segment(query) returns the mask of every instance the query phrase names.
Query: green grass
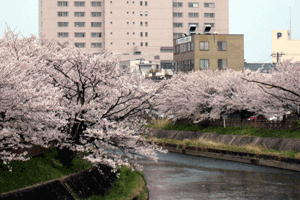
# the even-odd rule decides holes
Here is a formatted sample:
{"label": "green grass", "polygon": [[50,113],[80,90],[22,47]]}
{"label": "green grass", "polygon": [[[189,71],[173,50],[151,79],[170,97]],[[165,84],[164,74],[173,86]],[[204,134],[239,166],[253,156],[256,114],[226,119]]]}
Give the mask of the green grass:
{"label": "green grass", "polygon": [[[44,154],[45,158],[41,157],[32,158],[27,161],[11,161],[10,164],[4,164],[0,161],[0,194],[6,192],[33,185],[39,183],[59,178],[78,171],[87,169],[91,166],[91,162],[86,162],[79,158],[75,158],[72,163],[73,165],[71,168],[63,167],[59,161],[54,158],[57,153],[56,148],[51,148],[49,152]],[[8,165],[12,168],[12,172],[9,172]],[[54,161],[57,165],[53,163]]]}
{"label": "green grass", "polygon": [[[89,200],[121,200],[126,199],[131,200],[135,195],[139,194],[139,190],[143,190],[143,194],[139,196],[139,199],[144,200],[146,200],[146,195],[147,191],[146,186],[146,180],[142,172],[138,171],[136,171],[132,172],[131,169],[124,166],[122,166],[122,168],[117,171],[120,175],[119,178],[114,185],[114,188],[107,190],[104,197],[102,196],[96,196],[96,195],[89,198]],[[142,180],[145,184],[144,186],[142,182],[141,183]]]}
{"label": "green grass", "polygon": [[[9,172],[8,164],[4,164],[0,161],[0,194],[6,192],[22,188],[55,179],[63,177],[75,172],[89,168],[91,166],[91,162],[82,159],[83,155],[77,157],[72,161],[73,166],[71,168],[67,168],[61,165],[59,161],[55,159],[55,155],[57,155],[57,151],[56,148],[51,148],[49,152],[44,154],[45,157],[32,158],[27,161],[12,161],[9,166],[13,168],[12,172]],[[142,186],[141,182],[141,177],[145,184],[147,183],[142,172],[138,171],[131,172],[131,169],[126,167],[122,166],[122,168],[117,170],[120,174],[119,178],[114,185],[114,188],[109,189],[106,193],[104,197],[100,196],[93,196],[88,199],[126,199],[134,190]],[[142,188],[144,192],[140,197],[140,199],[146,199],[145,195],[147,191],[145,186]],[[85,153],[86,156],[89,153]],[[55,162],[56,164],[52,163]]]}
{"label": "green grass", "polygon": [[170,122],[166,120],[159,120],[154,124],[146,125],[146,127],[156,129],[173,130],[184,131],[211,132],[215,132],[219,134],[243,135],[252,136],[266,137],[283,138],[293,138],[300,139],[300,130],[296,131],[292,129],[285,130],[271,129],[266,129],[250,127],[221,127],[213,126],[206,128],[204,128],[196,124],[189,125],[181,124],[174,124],[174,125]]}

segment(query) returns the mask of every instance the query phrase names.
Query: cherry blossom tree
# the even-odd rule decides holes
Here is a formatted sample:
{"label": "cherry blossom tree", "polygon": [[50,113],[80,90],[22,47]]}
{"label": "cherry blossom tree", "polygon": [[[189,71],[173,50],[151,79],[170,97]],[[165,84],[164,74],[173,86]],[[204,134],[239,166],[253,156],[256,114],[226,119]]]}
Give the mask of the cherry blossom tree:
{"label": "cherry blossom tree", "polygon": [[248,76],[243,78],[245,80],[251,83],[257,84],[260,88],[261,92],[265,93],[268,98],[269,98],[270,102],[266,105],[262,104],[263,108],[262,109],[264,113],[269,116],[277,116],[284,115],[288,111],[293,111],[297,110],[300,101],[299,96],[300,98],[300,92],[299,87],[300,81],[299,76],[300,78],[300,67],[299,69],[300,63],[298,62],[292,63],[292,59],[287,60],[283,60],[285,61],[276,65],[276,68],[271,69],[269,78],[259,77],[258,78],[257,73],[253,73]]}
{"label": "cherry blossom tree", "polygon": [[[19,92],[28,94],[28,99],[19,98],[20,116],[28,116],[38,121],[21,120],[25,127],[17,133],[15,127],[5,126],[7,115],[3,124],[5,128],[0,131],[0,136],[6,136],[10,134],[13,140],[23,134],[25,129],[28,136],[39,138],[41,146],[46,146],[50,140],[59,148],[59,155],[64,165],[69,166],[77,152],[88,152],[93,154],[83,157],[95,164],[104,164],[116,169],[121,165],[130,165],[133,169],[142,170],[142,166],[138,165],[136,161],[138,155],[157,161],[156,152],[168,153],[152,143],[148,144],[143,136],[148,132],[142,125],[147,123],[142,117],[145,109],[149,109],[151,105],[151,99],[165,87],[166,81],[157,83],[132,74],[119,68],[115,59],[105,53],[97,56],[90,53],[85,53],[68,42],[62,42],[42,36],[39,40],[35,37],[20,39],[15,39],[15,44],[23,54],[14,53],[6,54],[15,51],[11,44],[10,36],[6,35],[1,41],[2,50],[0,55],[3,62],[12,62],[8,65],[4,64],[0,66],[7,71],[21,61],[24,66],[18,79],[15,75],[7,75],[12,79],[7,79],[10,84],[19,85],[19,89],[4,87],[3,91],[10,94],[6,97],[10,102]],[[6,104],[8,114],[13,109],[13,105]],[[119,155],[110,152],[120,150],[123,155]],[[40,127],[40,133],[32,127]],[[24,88],[28,88],[32,93],[28,93]],[[47,135],[49,139],[45,139],[42,135]],[[17,143],[11,139],[9,143]],[[25,112],[26,104],[29,108]],[[22,144],[23,140],[17,141]]]}
{"label": "cherry blossom tree", "polygon": [[6,151],[8,148],[15,149],[31,148],[34,145],[40,145],[48,148],[51,142],[56,139],[60,140],[67,137],[59,132],[58,127],[66,125],[66,121],[58,118],[53,115],[60,112],[61,109],[58,103],[58,96],[62,95],[61,91],[50,84],[44,84],[48,81],[50,81],[50,77],[41,73],[39,56],[42,50],[37,44],[34,36],[27,38],[19,38],[21,34],[14,34],[10,28],[5,34],[4,38],[0,39],[0,103],[0,111],[1,115],[0,120],[0,146],[1,150],[0,157],[5,163],[14,160],[29,160],[25,158],[26,150],[23,155],[12,154]]}
{"label": "cherry blossom tree", "polygon": [[[281,115],[287,111],[292,105],[278,99],[262,90],[259,86],[253,82],[247,81],[247,79],[251,79],[262,80],[270,82],[275,78],[281,80],[279,77],[283,76],[280,71],[276,71],[276,74],[267,74],[261,73],[261,69],[255,72],[248,70],[244,72],[231,70],[213,71],[209,69],[183,74],[182,72],[173,78],[164,90],[163,94],[157,95],[156,99],[162,103],[155,108],[167,115],[171,115],[176,113],[176,115],[171,118],[173,122],[179,119],[186,118],[190,118],[195,123],[212,118],[219,118],[222,116],[227,116],[238,111],[247,111],[259,114],[263,114],[268,117]],[[295,82],[295,79],[289,79],[290,83]]]}

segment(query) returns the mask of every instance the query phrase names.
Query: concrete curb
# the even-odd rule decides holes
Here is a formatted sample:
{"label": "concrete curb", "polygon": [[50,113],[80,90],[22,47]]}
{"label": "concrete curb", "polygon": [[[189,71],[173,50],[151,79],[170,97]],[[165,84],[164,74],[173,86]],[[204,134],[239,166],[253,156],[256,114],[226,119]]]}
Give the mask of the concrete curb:
{"label": "concrete curb", "polygon": [[[278,168],[295,171],[300,171],[300,165],[297,163],[288,163],[281,160],[285,158],[275,157],[278,159],[263,159],[262,154],[257,155],[262,158],[259,158],[236,155],[230,155],[231,151],[225,151],[228,153],[224,153],[224,151],[224,150],[218,150],[223,153],[216,153],[210,152],[208,151],[212,149],[203,149],[207,151],[207,152],[197,150],[200,148],[196,148],[193,150],[191,150],[192,147],[187,146],[185,147],[181,145],[180,148],[171,147],[175,144],[161,143],[156,144],[163,147],[163,149],[166,149],[171,152],[185,154],[198,156],[212,158],[231,161],[251,164],[270,167]],[[265,155],[266,157],[270,157],[271,156]],[[299,162],[300,160],[295,159]]]}

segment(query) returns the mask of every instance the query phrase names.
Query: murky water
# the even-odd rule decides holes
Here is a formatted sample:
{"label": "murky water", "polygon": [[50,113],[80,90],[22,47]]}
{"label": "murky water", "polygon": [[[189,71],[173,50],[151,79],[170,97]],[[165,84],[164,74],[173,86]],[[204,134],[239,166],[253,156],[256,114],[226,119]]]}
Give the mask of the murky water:
{"label": "murky water", "polygon": [[170,152],[167,154],[159,154],[159,161],[156,163],[150,160],[139,159],[139,163],[144,166],[143,171],[145,175],[150,193],[150,200],[187,200],[202,199],[206,200],[213,199],[266,199],[273,200],[300,199],[300,172],[296,172],[241,163],[200,157],[189,155],[184,155]]}

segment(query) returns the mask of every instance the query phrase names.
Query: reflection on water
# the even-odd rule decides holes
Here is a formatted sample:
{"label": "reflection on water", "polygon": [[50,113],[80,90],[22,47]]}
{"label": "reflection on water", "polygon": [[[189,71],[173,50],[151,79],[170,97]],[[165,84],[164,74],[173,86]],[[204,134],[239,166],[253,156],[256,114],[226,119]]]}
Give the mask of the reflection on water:
{"label": "reflection on water", "polygon": [[300,199],[299,191],[300,187],[300,172],[296,172],[241,163],[227,161],[173,153],[169,152],[168,154],[159,154],[159,161],[156,163],[151,160],[139,159],[138,163],[143,165],[143,171],[147,180],[150,193],[150,200],[170,200],[178,199],[182,200],[199,199],[268,199],[272,200],[293,199]]}

